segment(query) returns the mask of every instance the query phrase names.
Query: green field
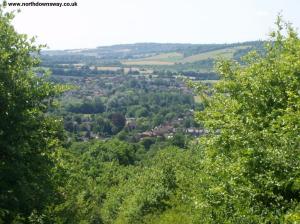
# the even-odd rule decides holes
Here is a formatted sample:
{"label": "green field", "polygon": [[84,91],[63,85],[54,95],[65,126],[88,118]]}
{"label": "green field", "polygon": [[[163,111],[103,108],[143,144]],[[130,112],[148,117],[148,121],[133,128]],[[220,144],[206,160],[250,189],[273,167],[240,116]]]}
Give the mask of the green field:
{"label": "green field", "polygon": [[177,63],[191,63],[209,59],[228,58],[233,58],[235,52],[238,50],[249,48],[249,46],[240,46],[236,47],[231,47],[223,49],[210,51],[203,53],[197,54],[190,56],[186,57],[181,53],[177,52],[163,53],[158,54],[154,56],[139,59],[127,60],[121,62],[125,65],[173,65]]}

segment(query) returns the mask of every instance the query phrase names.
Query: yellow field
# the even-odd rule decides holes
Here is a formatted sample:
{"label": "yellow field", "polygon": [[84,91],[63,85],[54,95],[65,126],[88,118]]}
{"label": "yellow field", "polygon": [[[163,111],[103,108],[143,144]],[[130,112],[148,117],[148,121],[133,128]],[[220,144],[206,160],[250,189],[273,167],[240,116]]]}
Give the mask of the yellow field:
{"label": "yellow field", "polygon": [[147,58],[141,59],[144,61],[165,61],[170,62],[179,61],[177,60],[183,59],[183,54],[176,52],[172,52],[170,53],[164,53],[153,56]]}
{"label": "yellow field", "polygon": [[212,58],[232,58],[234,54],[237,50],[244,49],[248,48],[250,46],[239,46],[241,47],[236,47],[223,49],[219,50],[212,51],[205,53],[198,54],[187,57],[180,61],[182,63],[189,63],[198,61],[205,60]]}
{"label": "yellow field", "polygon": [[157,61],[144,61],[132,60],[130,61],[123,61],[122,64],[127,65],[172,65],[175,63],[173,62]]}
{"label": "yellow field", "polygon": [[172,65],[179,61],[179,60],[183,59],[183,55],[180,53],[176,52],[173,52],[169,53],[164,53],[153,56],[140,59],[123,61],[122,63],[126,65]]}
{"label": "yellow field", "polygon": [[101,66],[102,67],[97,67],[97,70],[108,71],[117,71],[121,69],[121,67],[115,67]]}

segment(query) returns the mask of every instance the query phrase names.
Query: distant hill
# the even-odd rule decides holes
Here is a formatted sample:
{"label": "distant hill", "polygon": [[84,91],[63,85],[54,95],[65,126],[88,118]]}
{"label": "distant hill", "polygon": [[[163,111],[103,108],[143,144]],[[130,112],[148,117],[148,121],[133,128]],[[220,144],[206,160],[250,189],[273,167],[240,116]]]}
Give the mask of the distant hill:
{"label": "distant hill", "polygon": [[253,42],[248,42],[228,44],[192,44],[162,43],[146,43],[126,44],[107,46],[98,47],[93,49],[79,49],[47,51],[43,51],[43,55],[49,55],[53,56],[62,55],[77,55],[92,56],[100,58],[109,58],[111,59],[116,58],[121,59],[138,58],[147,57],[151,55],[155,55],[159,53],[163,53],[178,52],[184,54],[184,56],[190,56],[196,54],[218,50],[223,49],[235,47],[245,46],[256,47],[261,47],[263,43],[262,41],[251,41]]}
{"label": "distant hill", "polygon": [[254,49],[262,52],[264,41],[253,41],[249,42],[228,44],[200,44],[152,43],[147,43],[127,44],[99,47],[92,49],[82,49],[55,51],[42,51],[42,57],[44,66],[56,64],[77,64],[107,66],[132,67],[132,66],[145,67],[159,69],[184,70],[199,70],[208,71],[212,69],[213,62],[218,58],[232,58],[238,60],[249,51]]}

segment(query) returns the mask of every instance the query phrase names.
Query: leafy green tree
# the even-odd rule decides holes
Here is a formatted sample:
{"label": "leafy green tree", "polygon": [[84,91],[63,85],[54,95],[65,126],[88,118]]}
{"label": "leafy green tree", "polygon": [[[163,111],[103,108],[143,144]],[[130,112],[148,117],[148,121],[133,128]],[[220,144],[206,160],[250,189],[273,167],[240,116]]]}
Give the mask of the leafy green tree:
{"label": "leafy green tree", "polygon": [[120,113],[113,113],[112,115],[111,113],[109,117],[114,127],[113,126],[114,131],[112,132],[116,133],[120,132],[125,126],[126,122],[126,120],[125,116]]}
{"label": "leafy green tree", "polygon": [[93,130],[95,133],[99,133],[103,135],[110,135],[112,134],[112,130],[113,126],[111,123],[111,121],[107,119],[102,117],[103,116],[97,116],[93,124],[92,123],[93,129]]}
{"label": "leafy green tree", "polygon": [[101,212],[104,223],[188,223],[193,223],[193,197],[191,185],[196,186],[195,181],[200,168],[199,159],[194,151],[182,150],[174,147],[170,147],[162,150],[148,160],[143,161],[143,165],[136,167],[128,179],[123,179],[118,186],[115,186],[110,189],[104,202]]}
{"label": "leafy green tree", "polygon": [[143,145],[146,150],[149,150],[151,145],[155,143],[155,139],[153,138],[148,137],[146,138],[145,138],[141,140],[141,144]]}
{"label": "leafy green tree", "polygon": [[176,132],[178,133],[175,133],[171,141],[171,143],[175,146],[182,148],[184,148],[186,144],[186,135],[185,137],[184,133]]}
{"label": "leafy green tree", "polygon": [[101,98],[98,97],[92,100],[88,99],[84,99],[83,102],[83,103],[72,104],[68,105],[67,110],[74,113],[93,114],[101,113],[105,111],[105,107],[101,99]]}
{"label": "leafy green tree", "polygon": [[136,170],[133,166],[139,159],[137,156],[138,147],[137,146],[116,140],[110,140],[106,142],[100,141],[81,142],[73,144],[68,151],[65,151],[61,154],[60,161],[61,166],[64,167],[65,173],[63,178],[67,180],[63,186],[59,189],[59,193],[64,195],[64,200],[54,206],[51,211],[52,219],[54,223],[103,223],[103,218],[101,213],[101,209],[109,191],[115,187],[119,188],[119,184],[125,182],[133,175]]}
{"label": "leafy green tree", "polygon": [[271,34],[272,39],[266,47],[266,53],[262,56],[254,52],[247,55],[242,66],[233,61],[223,61],[217,64],[217,69],[222,79],[210,90],[203,90],[203,86],[199,86],[206,109],[195,116],[209,132],[201,141],[202,147],[201,151],[203,175],[198,184],[199,188],[197,199],[201,203],[198,209],[201,219],[200,223],[298,223],[300,219],[300,138],[300,88],[300,41],[294,29],[288,24],[284,24],[279,16],[277,23],[277,30]]}
{"label": "leafy green tree", "polygon": [[0,4],[0,120],[0,156],[1,160],[0,167],[0,222],[9,223],[16,221],[24,222],[28,221],[27,217],[38,216],[49,203],[53,202],[53,197],[55,190],[51,177],[51,170],[55,164],[52,158],[55,149],[59,147],[63,138],[62,125],[61,120],[46,114],[47,110],[53,103],[52,99],[64,90],[63,86],[58,86],[46,81],[41,72],[37,75],[38,70],[34,69],[39,64],[38,55],[41,46],[34,46],[34,39],[30,39],[25,35],[17,33],[11,24],[14,15],[11,13],[6,13]]}

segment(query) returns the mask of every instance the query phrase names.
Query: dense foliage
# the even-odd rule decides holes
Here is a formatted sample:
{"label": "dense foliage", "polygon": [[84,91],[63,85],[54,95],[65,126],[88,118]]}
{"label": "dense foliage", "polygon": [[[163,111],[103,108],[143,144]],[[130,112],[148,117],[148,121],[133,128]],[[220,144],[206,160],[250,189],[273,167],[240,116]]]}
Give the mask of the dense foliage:
{"label": "dense foliage", "polygon": [[93,114],[101,113],[105,111],[105,106],[104,106],[102,101],[101,98],[95,98],[94,100],[84,99],[83,103],[71,104],[68,105],[67,110],[68,111],[74,113]]}
{"label": "dense foliage", "polygon": [[[279,17],[277,23],[278,29],[271,34],[272,40],[266,47],[266,54],[262,57],[253,52],[244,59],[245,67],[230,61],[225,61],[217,65],[221,80],[211,91],[212,97],[202,94],[206,109],[197,115],[198,120],[202,122],[209,132],[207,136],[201,140],[201,153],[203,157],[203,177],[198,183],[200,187],[199,199],[202,203],[200,211],[204,222],[231,223],[295,223],[300,221],[299,204],[300,194],[299,175],[300,167],[299,140],[300,128],[299,123],[300,103],[299,99],[300,43],[297,34],[289,24],[284,24]],[[287,36],[283,36],[283,29],[285,25]]]}
{"label": "dense foliage", "polygon": [[0,167],[0,222],[9,223],[13,221],[25,222],[26,218],[33,214],[41,212],[48,204],[54,200],[56,192],[51,175],[51,170],[53,166],[52,154],[55,149],[60,147],[63,136],[61,120],[50,116],[45,113],[52,104],[53,97],[58,95],[64,88],[45,81],[42,75],[38,76],[33,68],[38,65],[38,60],[36,56],[40,48],[33,45],[33,40],[28,40],[26,35],[17,34],[12,25],[13,14],[9,13],[4,13],[0,7],[0,116],[1,120],[0,125],[0,156],[1,160]]}

